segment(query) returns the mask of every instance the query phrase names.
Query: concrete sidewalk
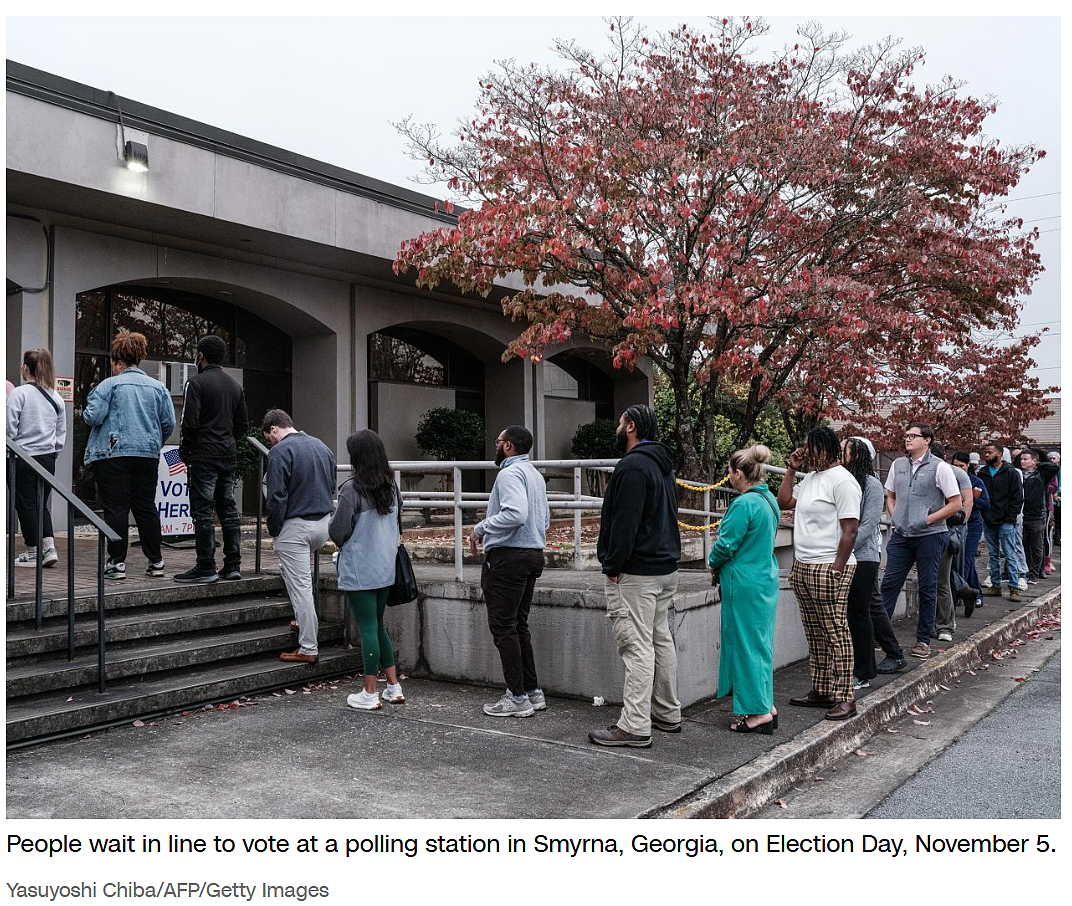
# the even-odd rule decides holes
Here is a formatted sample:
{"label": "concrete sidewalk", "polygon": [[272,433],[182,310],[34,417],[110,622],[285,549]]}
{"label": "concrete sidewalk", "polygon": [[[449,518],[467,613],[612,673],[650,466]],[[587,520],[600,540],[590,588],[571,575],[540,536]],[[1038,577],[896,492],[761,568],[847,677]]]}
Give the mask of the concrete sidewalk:
{"label": "concrete sidewalk", "polygon": [[[412,678],[404,683],[408,703],[367,714],[346,707],[345,695],[360,688],[358,678],[345,678],[258,697],[234,709],[193,712],[11,752],[7,755],[7,814],[9,818],[235,817],[484,818],[687,816],[734,814],[735,783],[753,796],[844,744],[844,735],[865,731],[880,715],[978,654],[979,641],[1021,630],[1040,601],[1049,609],[1059,604],[1059,581],[1052,579],[1030,589],[1022,606],[1010,612],[1008,601],[992,599],[960,628],[977,634],[926,662],[912,660],[904,674],[881,678],[860,696],[862,717],[836,724],[822,720],[822,711],[789,707],[786,699],[809,688],[806,662],[797,662],[775,673],[775,696],[781,724],[773,737],[730,733],[731,701],[703,701],[687,709],[683,734],[655,734],[651,750],[600,749],[587,743],[587,732],[616,721],[618,707],[594,707],[590,701],[550,698],[548,710],[526,720],[483,716],[480,704],[497,696],[499,690]],[[897,630],[906,643],[914,638],[914,621],[902,621]],[[748,796],[740,796],[741,812],[748,810]]]}

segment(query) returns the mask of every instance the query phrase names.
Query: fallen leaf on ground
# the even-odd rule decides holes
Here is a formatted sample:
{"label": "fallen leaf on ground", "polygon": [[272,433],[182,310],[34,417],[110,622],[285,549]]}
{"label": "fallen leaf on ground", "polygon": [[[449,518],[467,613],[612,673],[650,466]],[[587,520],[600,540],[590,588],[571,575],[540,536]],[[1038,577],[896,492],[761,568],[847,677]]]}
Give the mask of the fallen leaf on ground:
{"label": "fallen leaf on ground", "polygon": [[929,726],[931,722],[929,721],[913,720],[913,724],[914,723],[921,726]]}
{"label": "fallen leaf on ground", "polygon": [[1025,682],[1027,678],[1023,677],[1017,677],[1013,680],[1016,682]]}
{"label": "fallen leaf on ground", "polygon": [[144,727],[145,725],[143,721],[139,720],[136,720],[131,724],[135,727]]}
{"label": "fallen leaf on ground", "polygon": [[872,752],[866,751],[862,749],[856,749],[855,754],[860,757],[867,757],[872,756],[876,753]]}
{"label": "fallen leaf on ground", "polygon": [[184,711],[179,715],[182,717],[186,717],[190,716],[192,712],[188,711]]}
{"label": "fallen leaf on ground", "polygon": [[66,698],[66,702],[69,703],[74,701],[74,696],[70,696],[67,700]]}
{"label": "fallen leaf on ground", "polygon": [[972,670],[968,670],[967,672],[971,675],[973,676],[977,676],[977,674],[976,672]]}
{"label": "fallen leaf on ground", "polygon": [[940,688],[946,691],[951,691],[950,687],[947,686],[943,684],[939,684],[939,688]]}
{"label": "fallen leaf on ground", "polygon": [[785,809],[789,808],[787,802],[783,799],[776,799],[776,803],[780,808]]}
{"label": "fallen leaf on ground", "polygon": [[287,695],[291,695],[296,694],[296,690],[290,689],[286,689],[284,690]]}
{"label": "fallen leaf on ground", "polygon": [[894,734],[899,733],[899,730],[894,728],[886,728],[886,732],[889,733]]}

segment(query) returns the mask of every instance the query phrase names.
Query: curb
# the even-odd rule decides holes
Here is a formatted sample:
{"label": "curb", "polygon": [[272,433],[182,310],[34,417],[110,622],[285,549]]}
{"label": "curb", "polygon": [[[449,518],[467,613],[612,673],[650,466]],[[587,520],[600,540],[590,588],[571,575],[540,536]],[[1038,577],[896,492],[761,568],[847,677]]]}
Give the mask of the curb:
{"label": "curb", "polygon": [[809,772],[837,761],[857,748],[876,731],[906,710],[913,703],[936,693],[941,683],[960,674],[1026,631],[1041,616],[1056,610],[1060,606],[1061,590],[1058,586],[1031,604],[982,629],[937,657],[930,658],[925,665],[890,683],[864,699],[855,718],[842,724],[823,721],[730,773],[702,785],[679,799],[641,813],[639,818],[741,818],[760,808],[800,780]]}

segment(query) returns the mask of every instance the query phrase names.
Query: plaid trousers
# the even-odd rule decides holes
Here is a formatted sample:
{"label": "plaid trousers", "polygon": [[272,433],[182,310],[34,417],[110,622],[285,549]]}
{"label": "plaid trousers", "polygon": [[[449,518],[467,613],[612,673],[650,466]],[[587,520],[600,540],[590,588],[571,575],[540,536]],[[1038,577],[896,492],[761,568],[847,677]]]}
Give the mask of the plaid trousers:
{"label": "plaid trousers", "polygon": [[847,600],[856,565],[846,566],[840,582],[832,574],[832,563],[805,563],[795,560],[790,575],[791,587],[798,601],[802,623],[809,648],[809,668],[813,690],[820,695],[831,696],[837,701],[847,701],[855,698],[852,679],[853,657],[852,643],[847,618]]}

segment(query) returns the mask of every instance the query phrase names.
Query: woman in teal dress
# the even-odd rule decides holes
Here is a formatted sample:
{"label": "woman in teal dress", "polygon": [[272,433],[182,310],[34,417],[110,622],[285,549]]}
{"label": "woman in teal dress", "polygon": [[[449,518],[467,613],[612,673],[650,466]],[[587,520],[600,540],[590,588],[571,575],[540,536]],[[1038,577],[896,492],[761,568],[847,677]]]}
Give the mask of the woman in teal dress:
{"label": "woman in teal dress", "polygon": [[763,480],[762,464],[770,460],[770,450],[761,444],[732,453],[729,462],[730,483],[740,493],[731,503],[720,525],[717,539],[710,553],[709,564],[721,585],[721,644],[717,696],[732,694],[735,714],[740,716],[729,726],[734,732],[772,734],[777,722],[777,713],[773,706],[773,649],[779,584],[777,563],[773,551],[780,513],[776,500]]}

